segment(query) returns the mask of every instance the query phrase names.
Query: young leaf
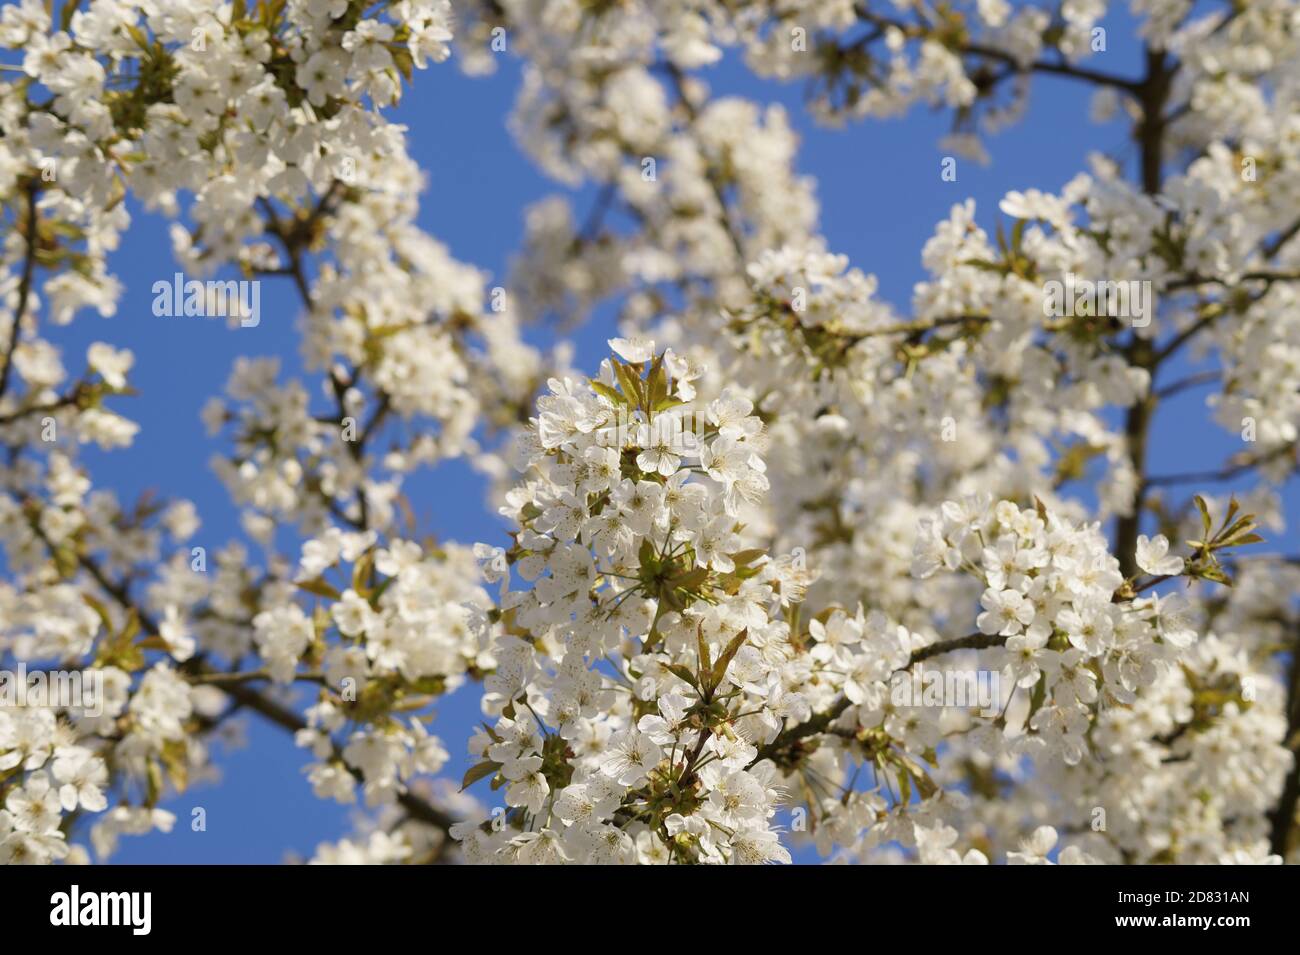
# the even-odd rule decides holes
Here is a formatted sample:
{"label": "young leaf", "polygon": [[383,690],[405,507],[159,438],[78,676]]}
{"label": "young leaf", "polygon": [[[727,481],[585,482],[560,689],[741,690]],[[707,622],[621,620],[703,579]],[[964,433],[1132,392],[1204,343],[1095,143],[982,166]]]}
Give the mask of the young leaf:
{"label": "young leaf", "polygon": [[340,598],[341,594],[332,586],[321,578],[318,577],[311,580],[296,582],[296,586],[300,589],[321,596],[336,600]]}
{"label": "young leaf", "polygon": [[1208,506],[1203,497],[1196,495],[1193,499],[1195,504],[1200,512],[1202,520],[1203,532],[1203,540],[1207,541],[1211,540],[1211,536],[1212,521],[1210,517]]}
{"label": "young leaf", "polygon": [[501,762],[485,761],[468,769],[463,778],[461,789],[463,791],[476,782],[499,771],[502,766]]}
{"label": "young leaf", "polygon": [[703,634],[703,624],[701,623],[697,629],[697,647],[699,667],[699,671],[701,675],[709,674],[712,668],[711,660],[708,641]]}
{"label": "young leaf", "polygon": [[681,664],[667,664],[666,667],[670,672],[687,683],[698,691],[699,689],[699,684],[695,675],[688,668]]}
{"label": "young leaf", "polygon": [[367,552],[355,563],[352,581],[352,588],[360,594],[365,594],[368,589],[369,577],[374,559],[373,552]]}
{"label": "young leaf", "polygon": [[725,676],[728,666],[747,638],[748,633],[747,629],[743,629],[728,643],[713,666],[710,681],[714,688],[720,686]]}
{"label": "young leaf", "polygon": [[623,394],[616,389],[608,385],[598,381],[592,381],[591,386],[594,391],[618,405],[626,405],[627,401]]}
{"label": "young leaf", "polygon": [[618,381],[629,405],[635,407],[639,407],[643,405],[641,379],[625,364],[615,361],[614,367]]}

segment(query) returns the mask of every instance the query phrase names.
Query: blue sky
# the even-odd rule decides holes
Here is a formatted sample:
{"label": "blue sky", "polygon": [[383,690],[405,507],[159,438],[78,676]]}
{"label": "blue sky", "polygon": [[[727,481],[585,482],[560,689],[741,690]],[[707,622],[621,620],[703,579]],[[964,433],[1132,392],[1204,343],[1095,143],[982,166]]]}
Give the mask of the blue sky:
{"label": "blue sky", "polygon": [[[840,131],[817,128],[802,114],[800,88],[755,80],[732,58],[704,74],[716,91],[786,104],[802,140],[797,169],[817,178],[823,229],[833,251],[847,253],[854,265],[879,277],[881,294],[906,315],[913,283],[921,279],[920,248],[954,203],[974,196],[987,226],[1004,192],[1031,187],[1055,191],[1083,167],[1087,151],[1109,151],[1131,163],[1135,153],[1121,126],[1095,127],[1086,120],[1090,89],[1069,79],[1038,79],[1026,119],[988,143],[994,161],[987,168],[961,160],[957,182],[941,181],[939,140],[949,129],[946,115],[919,111],[901,120],[857,124]],[[297,298],[288,281],[263,281],[261,324],[256,328],[230,329],[221,321],[154,317],[150,285],[175,271],[164,221],[133,207],[134,225],[110,263],[127,288],[115,317],[106,321],[88,313],[51,337],[66,346],[66,364],[75,373],[81,369],[86,343],[100,339],[136,352],[132,380],[141,395],[115,404],[143,427],[130,451],[88,455],[97,485],[115,488],[125,502],[148,488],[194,500],[205,522],[195,542],[211,550],[240,535],[236,512],[207,462],[217,449],[199,424],[199,411],[208,396],[219,392],[237,356],[279,355],[288,374],[297,368]],[[505,130],[518,82],[518,64],[504,58],[501,71],[488,78],[466,78],[451,64],[421,72],[395,118],[409,126],[410,151],[429,175],[420,224],[448,245],[457,258],[493,273],[493,284],[503,282],[511,252],[520,245],[526,205],[560,189],[536,172]],[[197,788],[164,804],[179,816],[174,833],[124,838],[114,862],[277,862],[347,833],[351,809],[315,799],[302,773],[308,760],[283,731],[249,719],[248,747],[218,756],[222,782]],[[417,515],[441,538],[503,542],[501,523],[485,506],[483,485],[466,466],[452,465],[407,484]],[[1157,420],[1150,453],[1159,473],[1215,468],[1241,444],[1205,421],[1198,389]],[[437,727],[453,757],[446,773],[457,780],[466,768],[465,738],[479,711],[473,684],[440,706]],[[1140,73],[1138,50],[1124,34],[1125,16],[1110,16],[1110,46],[1098,68],[1135,77]],[[614,329],[593,324],[577,333],[578,366],[593,369]],[[207,831],[190,832],[190,809],[206,809]],[[1296,551],[1294,536],[1275,545],[1278,550]],[[592,195],[576,194],[579,218]]]}

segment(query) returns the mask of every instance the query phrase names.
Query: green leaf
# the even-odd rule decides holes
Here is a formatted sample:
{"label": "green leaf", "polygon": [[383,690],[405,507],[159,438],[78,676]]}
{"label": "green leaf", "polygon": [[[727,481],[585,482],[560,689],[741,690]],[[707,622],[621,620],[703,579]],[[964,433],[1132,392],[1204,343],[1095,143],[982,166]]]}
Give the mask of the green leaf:
{"label": "green leaf", "polygon": [[1026,717],[1026,724],[1028,723],[1028,719],[1034,715],[1043,704],[1046,697],[1046,676],[1044,673],[1035,685],[1031,692],[1029,712]]}
{"label": "green leaf", "polygon": [[151,48],[148,38],[144,31],[139,26],[132,24],[124,25],[124,28],[130,37],[148,54]]}
{"label": "green leaf", "polygon": [[320,577],[310,580],[296,582],[296,586],[300,589],[310,593],[336,600],[340,598],[341,594],[332,586]]}
{"label": "green leaf", "polygon": [[413,77],[414,63],[412,55],[406,50],[402,49],[390,50],[394,63],[402,75],[408,83],[412,82]]}
{"label": "green leaf", "polygon": [[1230,500],[1227,514],[1222,525],[1225,527],[1231,522],[1239,510],[1240,506],[1234,494],[1230,498]]}
{"label": "green leaf", "polygon": [[653,409],[656,413],[663,411],[689,403],[682,399],[674,397],[665,397],[654,403]]}
{"label": "green leaf", "polygon": [[938,792],[938,787],[928,776],[922,766],[918,764],[907,755],[899,753],[898,761],[903,768],[915,783],[917,789],[923,799],[929,798]]}
{"label": "green leaf", "polygon": [[900,792],[900,803],[904,806],[910,804],[912,792],[911,783],[911,774],[905,770],[901,770],[896,774]]}
{"label": "green leaf", "polygon": [[986,260],[973,259],[969,260],[965,260],[959,264],[977,268],[981,270],[1003,274],[1007,273],[1007,268],[1000,263]]}
{"label": "green leaf", "polygon": [[591,381],[591,387],[595,392],[605,397],[617,405],[626,405],[627,402],[624,396],[616,389],[602,382],[596,381]]}
{"label": "green leaf", "polygon": [[164,789],[164,780],[161,766],[153,760],[149,760],[146,767],[147,788],[145,800],[146,807],[152,807],[156,805]]}
{"label": "green leaf", "polygon": [[1210,566],[1197,571],[1196,575],[1201,578],[1220,583],[1226,586],[1232,587],[1232,581],[1220,567],[1216,566]]}
{"label": "green leaf", "polygon": [[695,675],[688,668],[681,664],[666,664],[665,668],[697,690],[699,690],[699,684]]}
{"label": "green leaf", "polygon": [[701,675],[708,674],[712,668],[711,658],[708,641],[703,634],[703,624],[701,623],[697,629],[697,651],[698,655],[699,671]]}
{"label": "green leaf", "polygon": [[747,565],[760,558],[766,554],[766,550],[762,548],[752,548],[734,553],[729,556],[737,567]]}
{"label": "green leaf", "polygon": [[368,594],[368,599],[373,609],[379,610],[379,601],[384,593],[397,578],[391,577],[384,580]]}
{"label": "green leaf", "polygon": [[1246,515],[1220,532],[1216,539],[1216,543],[1218,547],[1231,546],[1230,542],[1238,536],[1243,536],[1254,530],[1257,526],[1253,519],[1253,515]]}
{"label": "green leaf", "polygon": [[728,666],[746,640],[748,633],[747,629],[743,629],[726,646],[713,666],[711,676],[711,685],[716,688],[721,685],[726,673]]}
{"label": "green leaf", "polygon": [[1193,499],[1196,506],[1200,512],[1202,520],[1203,532],[1203,539],[1207,541],[1211,539],[1212,535],[1211,533],[1212,523],[1207,503],[1202,496],[1196,495]]}
{"label": "green leaf", "polygon": [[111,618],[105,605],[94,597],[88,594],[83,594],[83,599],[95,612],[100,619],[106,633],[111,633],[113,629]]}
{"label": "green leaf", "polygon": [[709,569],[705,567],[695,567],[669,580],[668,585],[674,590],[696,591],[709,578]]}
{"label": "green leaf", "polygon": [[649,537],[643,539],[638,551],[638,562],[643,572],[651,570],[657,566],[657,562],[654,545]]}
{"label": "green leaf", "polygon": [[668,383],[667,374],[663,367],[663,353],[655,356],[650,369],[646,383],[647,406],[650,411],[657,408],[659,403],[668,396]]}
{"label": "green leaf", "polygon": [[352,587],[359,594],[364,594],[368,591],[369,578],[374,559],[373,552],[367,552],[355,563],[352,579]]}
{"label": "green leaf", "polygon": [[476,782],[499,771],[502,766],[501,762],[485,761],[468,769],[463,778],[461,789],[463,791]]}
{"label": "green leaf", "polygon": [[642,383],[640,378],[634,373],[630,367],[619,361],[614,361],[613,366],[621,388],[628,404],[634,407],[639,407],[643,405],[642,394]]}

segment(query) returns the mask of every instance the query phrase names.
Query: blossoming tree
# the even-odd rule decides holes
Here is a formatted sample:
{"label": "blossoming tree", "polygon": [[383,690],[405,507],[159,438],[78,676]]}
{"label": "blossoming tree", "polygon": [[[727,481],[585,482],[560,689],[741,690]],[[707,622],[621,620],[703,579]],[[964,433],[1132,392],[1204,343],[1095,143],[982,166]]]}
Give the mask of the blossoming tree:
{"label": "blossoming tree", "polygon": [[[1300,797],[1300,568],[1257,533],[1283,527],[1278,488],[1295,473],[1300,388],[1300,7],[1291,1],[1132,0],[1145,58],[1140,76],[1109,72],[1101,0],[1030,5],[978,2],[456,0],[173,0],[19,1],[0,12],[0,442],[0,651],[6,666],[94,677],[97,704],[0,706],[0,861],[106,859],[123,835],[171,828],[164,801],[209,773],[213,735],[240,713],[284,728],[310,754],[313,795],[371,807],[372,825],[317,850],[319,861],[697,863],[790,861],[792,851],[849,861],[1132,863],[1295,861]],[[710,93],[699,71],[727,55],[767,78],[807,83],[809,111],[831,126],[894,115],[924,103],[952,113],[951,151],[979,155],[985,135],[1015,119],[1039,73],[1093,86],[1098,115],[1124,117],[1137,151],[1135,175],[1099,156],[1057,193],[1010,192],[995,213],[958,203],[919,253],[926,273],[905,316],[876,297],[876,280],[827,248],[784,111]],[[174,253],[187,274],[289,282],[301,299],[304,376],[286,377],[272,360],[241,360],[204,415],[245,532],[211,559],[189,547],[200,517],[183,499],[126,501],[95,483],[79,447],[131,450],[130,390],[131,353],[104,342],[67,357],[44,335],[90,310],[111,316],[121,290],[105,259],[130,236],[126,196],[171,218]],[[525,62],[512,128],[541,170],[597,195],[590,216],[553,197],[528,210],[528,238],[503,289],[416,226],[420,173],[385,110],[453,53],[467,71],[487,71],[503,50]],[[485,472],[510,533],[493,542],[435,543],[404,519],[407,474],[464,457]],[[1168,474],[1147,445],[1159,409],[1209,390],[1213,423],[1243,437],[1243,451],[1199,474]],[[582,323],[612,304],[619,324],[599,369],[524,344],[520,328],[544,317]],[[482,725],[429,727],[432,701],[453,690],[482,695]],[[991,676],[991,706],[901,691]],[[439,779],[450,746],[474,757],[464,780]],[[273,531],[295,528],[302,546],[278,554]],[[1211,493],[1229,477],[1248,483],[1241,499]],[[1177,377],[1193,349],[1206,369]]]}

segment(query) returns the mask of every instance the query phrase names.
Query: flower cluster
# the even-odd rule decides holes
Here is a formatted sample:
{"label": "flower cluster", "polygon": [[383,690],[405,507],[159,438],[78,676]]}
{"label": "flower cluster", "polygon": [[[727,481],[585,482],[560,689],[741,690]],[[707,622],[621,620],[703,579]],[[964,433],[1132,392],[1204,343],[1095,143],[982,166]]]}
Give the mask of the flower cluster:
{"label": "flower cluster", "polygon": [[[396,540],[378,547],[374,533],[346,533],[334,530],[305,542],[294,585],[269,589],[264,608],[252,620],[253,638],[271,679],[280,684],[303,681],[319,685],[318,700],[307,710],[307,726],[297,732],[297,744],[310,749],[319,761],[307,769],[315,794],[350,803],[360,782],[369,805],[391,803],[415,777],[438,773],[449,755],[437,737],[429,734],[422,714],[434,697],[456,690],[468,673],[484,671],[494,664],[488,648],[491,627],[485,615],[476,609],[489,603],[488,595],[472,583],[476,564],[470,549],[452,546],[428,551],[411,541]],[[303,608],[303,598],[317,598],[315,608]]]}
{"label": "flower cluster", "polygon": [[[787,616],[801,599],[810,575],[794,559],[774,559],[746,545],[745,511],[765,494],[762,423],[745,399],[730,393],[708,402],[695,400],[699,370],[649,342],[616,340],[596,380],[552,380],[520,449],[528,480],[509,494],[503,512],[517,525],[509,550],[479,545],[487,579],[500,583],[503,635],[494,648],[498,668],[485,682],[485,706],[498,720],[477,733],[470,750],[479,759],[466,781],[490,776],[509,807],[483,826],[464,824],[456,831],[470,859],[527,862],[788,862],[773,825],[779,794],[772,765],[758,760],[756,744],[773,739],[787,720],[808,716],[808,701],[790,685],[797,682]],[[531,586],[512,590],[514,575]]]}
{"label": "flower cluster", "polygon": [[[0,708],[0,861],[82,861],[111,854],[121,836],[171,829],[166,798],[214,775],[212,749],[236,738],[230,719],[248,713],[296,736],[316,795],[372,807],[351,837],[320,845],[318,862],[764,862],[812,852],[841,861],[965,864],[1294,861],[1300,848],[1297,564],[1242,548],[1286,531],[1279,485],[1295,473],[1300,417],[1299,15],[1292,0],[1213,5],[1134,0],[1138,56],[1099,56],[1116,37],[1106,2],[921,4],[807,1],[574,4],[569,0],[455,0],[424,0],[251,2],[14,1],[0,16],[0,665],[97,687],[95,700],[29,698]],[[301,361],[242,357],[203,414],[244,540],[204,542],[195,506],[176,498],[123,500],[95,483],[82,448],[129,449],[140,429],[124,412],[137,358],[104,335],[73,361],[44,327],[117,312],[122,288],[108,267],[140,205],[167,218],[177,263],[189,275],[284,283],[298,294]],[[953,117],[936,183],[954,202],[923,248],[910,303],[886,303],[875,277],[831,250],[788,109],[712,93],[701,71],[732,51],[758,76],[805,84],[813,118],[835,126],[931,105]],[[510,124],[524,152],[554,180],[595,193],[589,213],[557,194],[526,211],[524,244],[499,286],[420,228],[423,175],[389,109],[452,51],[470,74],[517,56],[522,80]],[[986,137],[1022,117],[1032,77],[1045,74],[1093,89],[1093,119],[1128,126],[1136,162],[1091,155],[1053,191],[1011,190],[991,209],[959,198],[956,160],[987,160]],[[511,531],[507,547],[436,542],[416,526],[413,472],[458,457],[487,474]],[[1171,400],[1195,402],[1245,447],[1216,472],[1164,473],[1155,439]],[[437,697],[481,680],[483,715],[465,784],[493,793],[486,809],[437,775],[450,757],[431,727]],[[622,336],[594,379],[571,370],[567,344],[546,353],[523,341],[522,322],[555,318],[557,328],[614,314]],[[1254,481],[1219,500],[1180,486]]]}
{"label": "flower cluster", "polygon": [[[994,505],[988,497],[945,503],[937,516],[923,521],[915,552],[914,571],[923,578],[943,569],[968,573],[984,584],[976,625],[980,634],[1004,648],[1003,673],[1016,687],[1032,691],[1028,724],[1035,742],[1073,765],[1083,757],[1092,715],[1101,706],[1133,703],[1139,691],[1156,680],[1161,665],[1172,661],[1197,638],[1179,607],[1184,602],[1176,595],[1117,600],[1126,581],[1097,524],[1076,526],[1040,508],[1021,509],[1007,500]],[[1169,543],[1163,536],[1151,541],[1139,541],[1138,562],[1148,572],[1161,575],[1182,573],[1183,560],[1165,556]]]}
{"label": "flower cluster", "polygon": [[[402,477],[416,467],[477,449],[469,433],[485,418],[511,419],[511,406],[534,389],[540,357],[520,342],[509,314],[484,320],[484,275],[461,264],[415,225],[421,174],[406,154],[403,130],[383,116],[415,71],[450,55],[450,7],[446,0],[394,0],[362,9],[348,3],[232,4],[64,4],[61,17],[36,0],[21,0],[0,12],[0,199],[6,226],[0,266],[0,436],[9,452],[0,473],[0,536],[13,586],[0,590],[0,659],[103,680],[113,691],[106,715],[87,722],[60,710],[5,710],[0,725],[0,802],[26,807],[4,817],[4,842],[18,857],[39,861],[85,851],[67,843],[70,813],[106,809],[91,790],[114,784],[121,804],[99,816],[90,838],[98,855],[113,851],[118,835],[171,826],[158,801],[206,776],[210,741],[223,738],[235,710],[255,712],[304,737],[316,751],[348,750],[346,782],[360,777],[375,798],[405,787],[408,776],[436,771],[444,756],[421,724],[399,723],[389,714],[453,685],[480,663],[463,598],[483,604],[468,550],[415,547],[386,534],[385,571],[376,566],[377,528],[392,529]],[[213,434],[230,426],[232,450],[216,464],[239,508],[244,533],[268,552],[262,567],[241,542],[213,552],[186,543],[199,525],[191,504],[143,497],[132,507],[93,485],[77,446],[128,447],[139,429],[110,406],[130,388],[133,354],[99,341],[88,348],[85,373],[74,379],[37,322],[43,307],[60,326],[88,307],[113,316],[121,289],[106,264],[131,220],[127,195],[170,218],[176,258],[188,274],[205,277],[233,266],[244,280],[293,282],[305,310],[304,363],[330,404],[312,408],[312,384],[280,380],[276,362],[240,361],[231,377],[229,402],[213,398],[203,416]],[[369,553],[365,585],[343,595],[338,625],[298,608],[294,564],[277,553],[276,527],[288,523],[338,558],[340,525],[368,540],[347,539],[349,559]],[[321,706],[356,691],[348,716],[301,715],[258,684],[352,680],[328,685]],[[389,421],[418,419],[408,445],[394,441],[380,467],[367,447]],[[36,814],[68,776],[91,781],[63,815]],[[322,743],[351,719],[380,743]],[[371,754],[390,745],[403,749],[400,775]],[[421,803],[422,822],[446,830],[445,816]],[[359,593],[373,599],[373,619],[362,616]],[[342,781],[317,785],[342,798]]]}

